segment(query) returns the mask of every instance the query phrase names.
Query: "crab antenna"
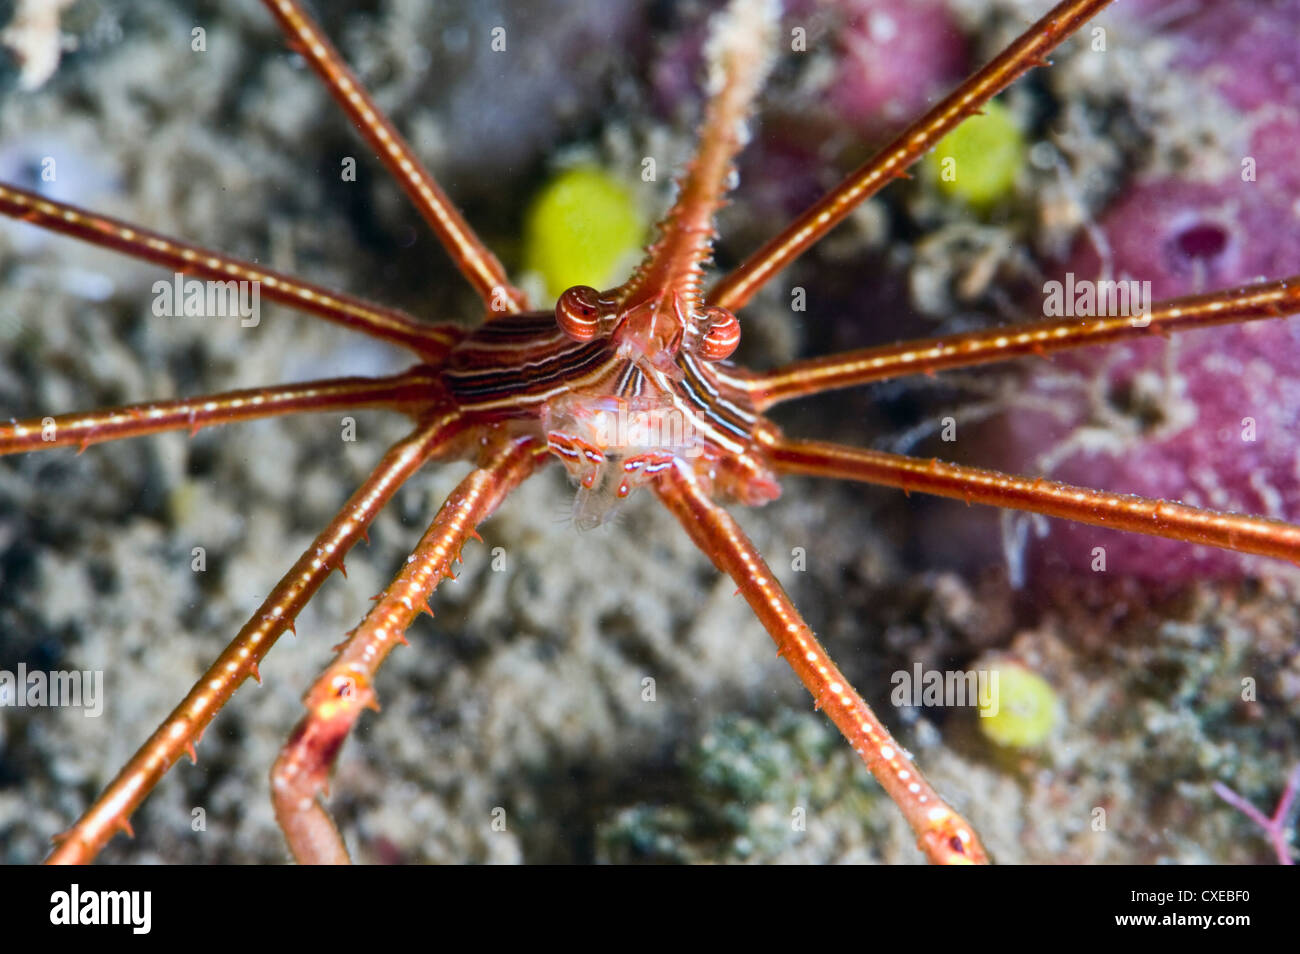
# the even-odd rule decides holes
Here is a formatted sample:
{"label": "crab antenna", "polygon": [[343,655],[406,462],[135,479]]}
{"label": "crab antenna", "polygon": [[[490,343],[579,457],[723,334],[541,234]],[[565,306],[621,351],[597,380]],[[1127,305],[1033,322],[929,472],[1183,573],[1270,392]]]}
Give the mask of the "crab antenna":
{"label": "crab antenna", "polygon": [[708,44],[709,75],[708,84],[709,99],[696,154],[678,180],[678,194],[673,206],[657,226],[657,239],[647,248],[647,256],[626,282],[611,294],[623,313],[658,299],[677,297],[679,313],[686,319],[682,332],[685,346],[708,357],[721,350],[721,345],[704,346],[704,338],[729,340],[733,335],[726,314],[706,312],[702,290],[702,267],[710,258],[716,232],[714,218],[728,189],[734,185],[734,158],[748,140],[746,123],[752,104],[769,71],[779,9],[775,0],[735,0],[714,28]]}

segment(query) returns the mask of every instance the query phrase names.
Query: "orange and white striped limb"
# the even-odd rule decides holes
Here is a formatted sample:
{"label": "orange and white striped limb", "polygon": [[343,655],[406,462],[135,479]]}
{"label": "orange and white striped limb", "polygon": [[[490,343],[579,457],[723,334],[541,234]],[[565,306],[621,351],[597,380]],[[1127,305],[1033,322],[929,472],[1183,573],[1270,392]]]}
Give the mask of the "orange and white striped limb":
{"label": "orange and white striped limb", "polygon": [[915,374],[988,364],[1031,355],[1044,356],[1063,351],[1221,325],[1238,324],[1300,313],[1300,275],[1276,281],[1158,303],[1144,315],[1050,320],[876,347],[795,362],[773,371],[753,374],[747,383],[752,399],[760,410],[793,399],[837,389]]}
{"label": "orange and white striped limb", "polygon": [[366,139],[430,226],[463,275],[468,279],[489,309],[487,314],[525,312],[529,306],[523,292],[511,285],[500,262],[475,233],[388,118],[380,110],[364,87],[298,0],[263,0],[297,53],[303,56],[325,83],[326,88]]}
{"label": "orange and white striped limb", "polygon": [[945,136],[1030,68],[1046,64],[1046,56],[1105,6],[1111,0],[1064,0],[1028,29],[1015,42],[830,191],[714,286],[708,297],[709,303],[734,311],[744,306],[762,286],[830,231],[856,207],[894,179],[905,177],[905,170],[936,145]]}
{"label": "orange and white striped limb", "polygon": [[1214,511],[1163,500],[1094,490],[1039,478],[1018,477],[990,470],[820,442],[786,440],[770,429],[758,433],[763,456],[777,472],[859,481],[978,503],[1046,515],[1091,525],[1167,538],[1300,564],[1300,526],[1259,517]]}
{"label": "orange and white striped limb", "polygon": [[283,748],[271,772],[272,795],[276,816],[296,861],[306,864],[346,864],[350,860],[341,836],[321,800],[327,789],[329,773],[351,728],[365,708],[378,709],[374,684],[378,669],[420,612],[428,610],[428,601],[441,579],[452,576],[452,567],[468,540],[477,536],[475,528],[492,513],[509,492],[519,485],[549,453],[544,441],[528,438],[504,440],[452,492],[399,574],[385,590],[360,625],[341,646],[336,657],[303,698],[308,710]]}
{"label": "orange and white striped limb", "polygon": [[725,510],[713,502],[689,467],[679,463],[665,472],[655,486],[661,500],[720,571],[728,574],[776,643],[779,652],[813,696],[817,708],[824,710],[862,759],[868,769],[902,811],[917,837],[919,847],[933,863],[950,864],[985,863],[989,860],[972,826],[939,796],[827,654],[749,538]]}
{"label": "orange and white striped limb", "polygon": [[403,312],[327,289],[278,272],[62,202],[0,183],[0,213],[36,226],[141,259],[199,279],[221,282],[236,281],[256,283],[259,296],[412,350],[426,360],[439,361],[463,334],[456,326],[427,324]]}
{"label": "orange and white striped limb", "polygon": [[383,378],[346,377],[264,388],[254,388],[162,402],[149,402],[0,424],[0,456],[76,445],[80,451],[94,444],[176,430],[188,430],[191,436],[206,427],[301,413],[376,408],[406,411],[430,406],[444,390],[434,368],[419,366],[401,374]]}
{"label": "orange and white striped limb", "polygon": [[424,420],[413,433],[390,449],[376,468],[276,586],[258,610],[174,710],[129,761],[73,827],[55,837],[56,846],[46,863],[89,863],[118,830],[130,833],[129,817],[183,753],[195,758],[195,748],[204,730],[249,675],[259,679],[258,664],[334,569],[341,567],[345,555],[364,535],[367,527],[402,484],[430,459],[446,449],[463,430],[458,413],[448,412]]}

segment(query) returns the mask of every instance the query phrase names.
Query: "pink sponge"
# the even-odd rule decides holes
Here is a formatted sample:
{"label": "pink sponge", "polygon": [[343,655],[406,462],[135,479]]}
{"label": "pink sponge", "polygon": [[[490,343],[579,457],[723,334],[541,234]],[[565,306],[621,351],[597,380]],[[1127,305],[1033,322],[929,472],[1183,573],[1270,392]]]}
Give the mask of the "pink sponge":
{"label": "pink sponge", "polygon": [[[1130,346],[1091,349],[1041,363],[1030,373],[1028,405],[1052,406],[1063,418],[1038,410],[1009,413],[1003,438],[1016,449],[1006,467],[1033,474],[1042,459],[1053,460],[1048,476],[1066,482],[1299,521],[1300,508],[1300,318],[1191,332],[1166,342],[1157,338]],[[1255,4],[1187,3],[1175,27],[1175,64],[1220,94],[1252,130],[1246,155],[1232,158],[1232,172],[1220,181],[1140,180],[1122,193],[1097,223],[1112,250],[1114,277],[1149,281],[1153,300],[1300,273],[1300,78],[1300,1]],[[1252,563],[1231,553],[1057,522],[1047,538],[1033,545],[1037,555],[1079,569],[1092,567],[1097,547],[1104,547],[1107,572],[1174,581],[1203,576],[1235,576],[1251,570]],[[1100,258],[1091,244],[1080,248],[1054,278],[1073,272],[1076,279],[1098,278]],[[1155,15],[1161,5],[1147,3],[1145,15]]]}
{"label": "pink sponge", "polygon": [[868,134],[890,133],[921,114],[966,75],[968,65],[965,37],[947,9],[933,0],[850,0],[843,4],[844,22],[835,35],[839,49],[835,79],[830,91],[831,102],[839,117]]}

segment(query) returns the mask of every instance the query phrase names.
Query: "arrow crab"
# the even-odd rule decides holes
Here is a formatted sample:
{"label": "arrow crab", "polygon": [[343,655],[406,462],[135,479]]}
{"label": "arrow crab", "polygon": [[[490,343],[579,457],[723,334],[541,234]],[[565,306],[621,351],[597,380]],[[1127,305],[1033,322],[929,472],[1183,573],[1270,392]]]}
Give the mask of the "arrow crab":
{"label": "arrow crab", "polygon": [[[858,480],[1295,560],[1300,528],[1255,517],[1214,515],[1169,501],[1146,501],[887,453],[794,439],[762,416],[780,403],[850,386],[1276,316],[1300,309],[1300,293],[1280,274],[1267,283],[1154,305],[1149,314],[997,326],[748,369],[728,361],[747,328],[747,306],[786,266],[1108,5],[1100,0],[1061,2],[1037,21],[789,226],[711,275],[712,230],[756,94],[789,30],[764,3],[739,2],[712,27],[709,94],[694,162],[686,167],[647,258],[627,281],[600,289],[576,286],[537,312],[507,275],[298,2],[265,0],[290,41],[299,72],[314,71],[366,140],[362,168],[387,166],[477,294],[482,326],[435,324],[407,313],[445,315],[457,298],[441,279],[416,298],[416,277],[384,259],[404,244],[436,255],[389,196],[333,184],[347,129],[326,140],[330,166],[311,186],[331,225],[360,234],[397,221],[408,230],[351,272],[345,257],[324,268],[335,281],[306,284],[280,263],[327,252],[331,242],[261,227],[274,267],[259,265],[256,245],[240,259],[182,243],[35,188],[0,185],[0,212],[150,262],[168,278],[248,282],[263,299],[345,326],[319,338],[294,330],[311,317],[228,322],[202,347],[169,346],[128,385],[111,373],[118,352],[161,322],[119,315],[116,345],[88,320],[73,326],[109,356],[84,375],[98,405],[138,405],[120,414],[36,409],[0,429],[0,450],[27,455],[10,472],[33,485],[10,525],[47,527],[51,549],[79,539],[73,501],[103,508],[110,490],[134,492],[140,501],[85,564],[15,553],[5,585],[67,595],[63,611],[13,638],[16,653],[45,653],[52,669],[73,668],[50,642],[96,627],[99,597],[134,591],[108,627],[132,642],[88,651],[75,668],[104,668],[111,690],[94,753],[127,768],[51,763],[41,826],[70,810],[81,819],[58,838],[54,860],[90,860],[144,806],[141,837],[174,857],[222,858],[218,829],[260,845],[276,819],[301,861],[342,861],[345,842],[370,859],[654,856],[692,824],[647,818],[638,805],[666,801],[656,775],[674,722],[706,736],[702,748],[734,745],[748,733],[686,711],[723,712],[775,691],[780,666],[792,666],[901,811],[848,796],[832,803],[871,832],[897,832],[934,862],[985,861],[979,806],[962,788],[963,768],[917,724],[902,744],[888,709],[878,719],[849,683],[879,700],[881,690],[838,672],[784,591],[800,589],[786,550],[844,568],[859,534],[827,526],[794,530],[811,518],[828,521],[853,498],[843,493],[785,516],[781,534],[760,537],[761,511],[738,522],[720,505],[769,503],[790,475]],[[296,692],[324,662],[321,635],[365,617],[306,697],[308,711],[281,752],[259,808],[203,763],[250,758],[252,729],[219,708],[240,709],[267,650],[294,625],[294,649],[269,656],[256,722],[292,726]],[[230,164],[223,184],[172,197],[197,224],[230,213],[232,230],[255,223],[273,195],[279,222],[300,201],[282,196],[294,174],[241,196],[241,163]],[[204,105],[215,124],[199,145],[163,139],[144,152],[164,167],[191,153],[240,150],[219,124],[238,111],[199,70],[192,82],[155,83],[155,98],[174,94]],[[626,496],[626,519],[564,545],[549,516],[555,485],[523,478],[557,458],[577,484],[579,523],[599,523]],[[162,670],[188,672],[193,691],[139,753],[112,717],[118,707],[156,708],[172,684],[135,691]],[[604,414],[675,412],[684,424],[675,440],[628,448],[607,440]],[[429,601],[439,617],[412,630],[422,654],[432,632],[450,644],[402,670],[419,691],[411,701],[382,661]],[[519,525],[541,541],[517,546],[487,523],[479,558],[466,542],[518,484]],[[258,149],[287,150],[311,111],[279,104]],[[777,642],[781,662],[734,644],[761,634],[738,620],[736,588]],[[240,549],[303,555],[276,590]],[[246,608],[228,650],[167,645],[230,624],[233,605]],[[358,728],[385,756],[371,758],[342,744],[380,688],[391,705]],[[330,378],[325,387],[248,381],[262,349],[288,379]],[[192,381],[222,378],[213,366],[236,376],[241,392],[224,400],[193,397]],[[43,298],[40,273],[12,338],[28,347]],[[166,433],[153,455],[94,446],[111,438]],[[296,68],[263,37],[276,62],[256,82],[266,96]],[[56,281],[89,283],[88,310],[123,306],[73,267]],[[393,371],[386,350],[342,344],[367,337],[411,352],[413,367]],[[649,534],[655,496],[687,531]],[[438,797],[420,801],[415,783],[434,751]],[[144,159],[127,176],[140,197],[160,187]],[[527,36],[503,11],[505,47],[528,57]],[[277,424],[279,415],[311,410],[330,422],[328,438],[310,437],[313,416]],[[240,493],[269,491],[282,512],[263,518]],[[142,135],[155,101],[121,105],[140,124],[118,135]],[[185,786],[161,780],[185,754],[198,759]],[[395,286],[405,308],[370,303],[370,285]],[[330,819],[323,792],[342,750],[335,795],[341,826]],[[377,523],[373,549],[355,549],[385,502],[399,511]],[[399,557],[429,522],[432,495],[448,498],[417,549]],[[72,368],[39,396],[60,400],[78,379]],[[927,750],[945,765],[938,791],[925,780]],[[112,455],[94,480],[73,473],[98,453]],[[734,582],[724,583],[689,553],[688,538]],[[165,403],[145,385],[173,379],[184,389]],[[28,619],[22,596],[12,597],[7,635]],[[75,460],[35,463],[58,446],[87,450]],[[333,482],[343,475],[358,493],[341,510]],[[463,462],[444,478],[423,465],[443,456]],[[837,756],[826,756],[857,786],[871,785]],[[436,587],[466,548],[461,580]],[[805,806],[781,805],[783,829],[812,835],[787,820]],[[188,191],[187,177],[169,171],[161,188]],[[159,554],[145,571],[129,563],[135,550]],[[232,426],[189,443],[186,435],[217,422]],[[995,856],[1012,850],[1017,838],[996,831]],[[683,559],[698,579],[673,592]],[[815,610],[833,631],[848,625],[830,609]],[[159,782],[168,793],[155,810],[143,799]],[[232,57],[214,29],[206,53]],[[384,764],[406,767],[389,793]],[[405,413],[416,425],[405,437],[392,426]],[[221,485],[246,456],[239,484]],[[349,374],[304,373],[342,363]],[[335,578],[348,552],[351,583]],[[343,283],[365,297],[325,290]],[[611,569],[620,553],[635,566]]]}

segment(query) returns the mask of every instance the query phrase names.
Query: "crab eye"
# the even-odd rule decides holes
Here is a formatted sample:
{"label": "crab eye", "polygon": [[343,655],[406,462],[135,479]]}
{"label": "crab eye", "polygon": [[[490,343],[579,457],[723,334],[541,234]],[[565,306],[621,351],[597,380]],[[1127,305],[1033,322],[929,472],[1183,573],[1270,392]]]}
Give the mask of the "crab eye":
{"label": "crab eye", "polygon": [[557,324],[571,339],[588,342],[604,331],[610,312],[609,304],[601,300],[598,291],[588,286],[578,285],[568,289],[560,296],[555,309]]}
{"label": "crab eye", "polygon": [[704,330],[695,347],[695,353],[704,360],[717,361],[726,359],[736,350],[740,339],[740,326],[737,317],[729,310],[715,306],[710,306],[704,310],[702,323]]}

